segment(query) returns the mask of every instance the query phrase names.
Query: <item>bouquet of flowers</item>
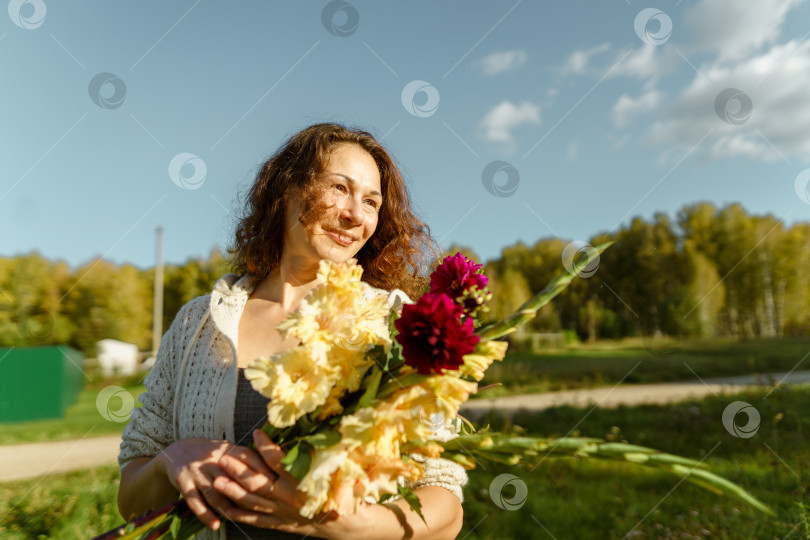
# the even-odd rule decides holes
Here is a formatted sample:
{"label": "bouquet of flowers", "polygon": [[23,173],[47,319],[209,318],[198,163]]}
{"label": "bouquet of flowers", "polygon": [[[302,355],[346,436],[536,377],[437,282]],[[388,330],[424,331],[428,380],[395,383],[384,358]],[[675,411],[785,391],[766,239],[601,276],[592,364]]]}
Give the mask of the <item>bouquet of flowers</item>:
{"label": "bouquet of flowers", "polygon": [[[564,272],[510,316],[494,324],[482,326],[478,320],[491,296],[481,267],[459,254],[445,258],[431,275],[430,291],[413,303],[391,310],[385,295],[365,299],[361,268],[354,259],[341,264],[322,260],[318,274],[319,283],[278,328],[283,337],[294,336],[301,344],[271,357],[257,359],[244,372],[254,388],[270,399],[265,433],[286,452],[284,467],[301,482],[297,488],[308,496],[299,513],[310,518],[321,512],[352,513],[365,501],[381,502],[398,494],[421,516],[420,500],[403,482],[422,477],[425,457],[444,457],[472,470],[478,460],[514,464],[534,464],[548,456],[590,457],[621,461],[667,470],[720,494],[728,494],[769,513],[770,509],[738,486],[706,470],[704,463],[640,446],[581,437],[540,438],[477,430],[457,413],[460,407],[477,389],[489,365],[504,358],[508,342],[497,340],[531,319],[539,309],[568,286],[577,272]],[[97,538],[189,538],[204,527],[181,500]],[[587,252],[575,263],[575,269],[586,268],[612,241]]]}

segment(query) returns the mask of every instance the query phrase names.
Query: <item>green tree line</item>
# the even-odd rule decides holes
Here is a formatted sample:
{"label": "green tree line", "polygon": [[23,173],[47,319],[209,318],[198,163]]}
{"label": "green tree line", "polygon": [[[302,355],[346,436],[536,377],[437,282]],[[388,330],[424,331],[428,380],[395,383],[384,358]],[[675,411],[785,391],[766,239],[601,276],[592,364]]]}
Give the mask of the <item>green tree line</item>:
{"label": "green tree line", "polygon": [[[771,215],[753,216],[736,203],[720,208],[703,201],[684,206],[673,219],[660,212],[647,221],[639,217],[613,232],[598,234],[587,240],[593,246],[611,239],[617,242],[601,255],[597,271],[589,277],[576,280],[529,324],[529,330],[542,331],[574,330],[584,340],[633,336],[769,337],[806,335],[810,330],[810,297],[803,269],[810,267],[810,223],[800,222],[788,228]],[[151,349],[154,269],[140,269],[130,265],[117,266],[98,257],[73,270],[63,261],[52,262],[35,253],[0,260],[0,347],[67,344],[93,357],[97,340],[111,338],[133,343],[146,352]],[[569,241],[548,237],[528,246],[521,243],[503,248],[500,258],[484,264],[493,294],[488,317],[497,319],[512,311],[564,269],[562,254]],[[166,265],[164,275],[163,332],[183,305],[194,297],[209,293],[218,278],[231,271],[227,259],[218,247],[213,249],[206,260],[190,260],[181,265]],[[459,250],[478,261],[473,249],[453,246],[447,255]]]}
{"label": "green tree line", "polygon": [[[710,203],[699,202],[681,207],[674,220],[664,213],[656,213],[649,222],[639,217],[610,234],[597,234],[587,241],[593,246],[612,239],[617,242],[600,256],[598,269],[589,277],[576,280],[529,324],[536,331],[575,330],[580,338],[588,340],[634,336],[766,337],[806,335],[810,329],[810,297],[804,269],[810,267],[810,223],[799,222],[788,228],[772,215],[751,215],[736,203],[719,208]],[[557,238],[541,239],[533,247],[520,243],[503,249],[500,259],[485,264],[485,273],[490,278],[493,295],[490,316],[497,319],[519,306],[523,300],[542,289],[553,276],[563,270],[562,253],[568,242]]]}
{"label": "green tree line", "polygon": [[[127,264],[118,266],[98,257],[73,270],[63,261],[52,262],[35,253],[13,258],[0,258],[0,347],[65,344],[80,350],[88,356],[95,356],[96,341],[111,338],[135,344],[144,352],[152,349],[154,268],[143,270]],[[206,260],[188,260],[184,265],[165,265],[164,273],[163,332],[167,330],[180,308],[194,297],[209,293],[217,279],[229,272],[229,265],[219,248],[214,248]]]}

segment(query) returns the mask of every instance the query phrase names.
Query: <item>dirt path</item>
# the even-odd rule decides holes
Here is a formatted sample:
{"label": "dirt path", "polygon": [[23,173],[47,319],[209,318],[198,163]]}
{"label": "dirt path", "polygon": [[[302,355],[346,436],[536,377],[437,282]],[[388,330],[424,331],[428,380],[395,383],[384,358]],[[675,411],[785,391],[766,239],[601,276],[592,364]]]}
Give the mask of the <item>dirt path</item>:
{"label": "dirt path", "polygon": [[7,481],[38,477],[45,475],[92,467],[116,462],[121,440],[120,435],[99,437],[89,437],[85,439],[64,441],[0,446],[0,481]]}
{"label": "dirt path", "polygon": [[658,404],[672,403],[692,398],[700,398],[712,395],[735,392],[748,388],[772,384],[777,382],[791,384],[810,382],[810,370],[801,371],[773,373],[755,377],[750,375],[705,379],[701,382],[692,381],[669,383],[622,385],[589,389],[506,396],[489,399],[475,399],[462,406],[462,412],[475,413],[496,409],[503,411],[514,411],[522,409],[536,411],[555,406],[566,405],[582,407],[597,405],[601,408],[614,408],[621,405]]}
{"label": "dirt path", "polygon": [[[590,406],[596,404],[601,408],[652,403],[662,404],[675,402],[690,398],[738,391],[744,388],[777,382],[794,384],[810,382],[810,370],[787,373],[773,373],[763,377],[739,376],[693,382],[634,385],[622,385],[592,389],[507,396],[491,399],[472,400],[463,407],[462,412],[473,415],[494,408],[505,411],[524,409],[537,411],[556,405]],[[39,477],[45,475],[115,463],[119,451],[120,435],[66,441],[0,446],[0,482]]]}

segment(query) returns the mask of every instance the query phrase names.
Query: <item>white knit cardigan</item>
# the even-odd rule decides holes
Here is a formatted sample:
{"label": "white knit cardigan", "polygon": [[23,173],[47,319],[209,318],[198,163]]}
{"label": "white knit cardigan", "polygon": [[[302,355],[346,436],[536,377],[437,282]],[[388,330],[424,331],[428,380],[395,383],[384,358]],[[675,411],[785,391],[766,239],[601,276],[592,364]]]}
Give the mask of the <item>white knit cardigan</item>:
{"label": "white knit cardigan", "polygon": [[[146,390],[139,398],[143,406],[133,410],[128,424],[123,432],[118,463],[121,468],[137,457],[152,457],[177,440],[196,437],[227,440],[234,443],[234,410],[237,382],[237,348],[239,320],[249,297],[258,282],[250,275],[227,274],[218,280],[210,294],[195,298],[183,306],[162,338],[154,365],[144,382]],[[405,483],[412,488],[433,485],[444,487],[463,501],[462,487],[467,484],[467,474],[461,466],[448,460],[427,458],[425,462],[423,478],[413,484]],[[401,290],[389,292],[365,284],[367,299],[376,294],[387,294],[390,308],[397,309],[410,300]],[[221,527],[219,537],[224,539],[225,527]],[[207,538],[215,538],[209,528]]]}

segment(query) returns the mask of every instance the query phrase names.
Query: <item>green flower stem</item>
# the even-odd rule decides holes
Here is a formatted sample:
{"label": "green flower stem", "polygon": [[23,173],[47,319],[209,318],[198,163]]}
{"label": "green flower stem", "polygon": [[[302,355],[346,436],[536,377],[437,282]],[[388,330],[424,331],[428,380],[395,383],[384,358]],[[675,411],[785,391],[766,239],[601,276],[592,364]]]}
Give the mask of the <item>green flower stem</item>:
{"label": "green flower stem", "polygon": [[513,436],[496,433],[479,433],[464,435],[441,444],[445,449],[443,457],[463,463],[468,463],[473,459],[509,464],[537,465],[547,457],[570,457],[593,458],[630,463],[667,471],[720,495],[726,495],[746,503],[769,515],[774,515],[773,510],[739,486],[707,470],[707,465],[701,461],[661,452],[651,448],[631,444],[607,442],[601,439],[580,437],[548,438]]}
{"label": "green flower stem", "polygon": [[615,241],[608,241],[584,253],[574,264],[574,272],[567,271],[559,275],[548,284],[545,288],[523,304],[516,312],[500,321],[481,328],[477,333],[480,337],[482,342],[493,340],[508,334],[535,317],[538,310],[563,291],[571,283],[578,272],[587,267]]}
{"label": "green flower stem", "polygon": [[[160,509],[154,511],[125,525],[116,528],[94,538],[93,540],[137,540],[157,538],[170,538],[174,540],[185,540],[191,538],[205,527],[196,517],[190,509],[183,498]],[[173,535],[171,531],[172,525],[177,520],[181,521],[177,526],[177,536]]]}
{"label": "green flower stem", "polygon": [[379,399],[383,399],[389,396],[401,388],[405,388],[417,385],[426,379],[431,375],[423,375],[415,372],[411,372],[392,379],[385,383],[380,389],[376,397]]}

